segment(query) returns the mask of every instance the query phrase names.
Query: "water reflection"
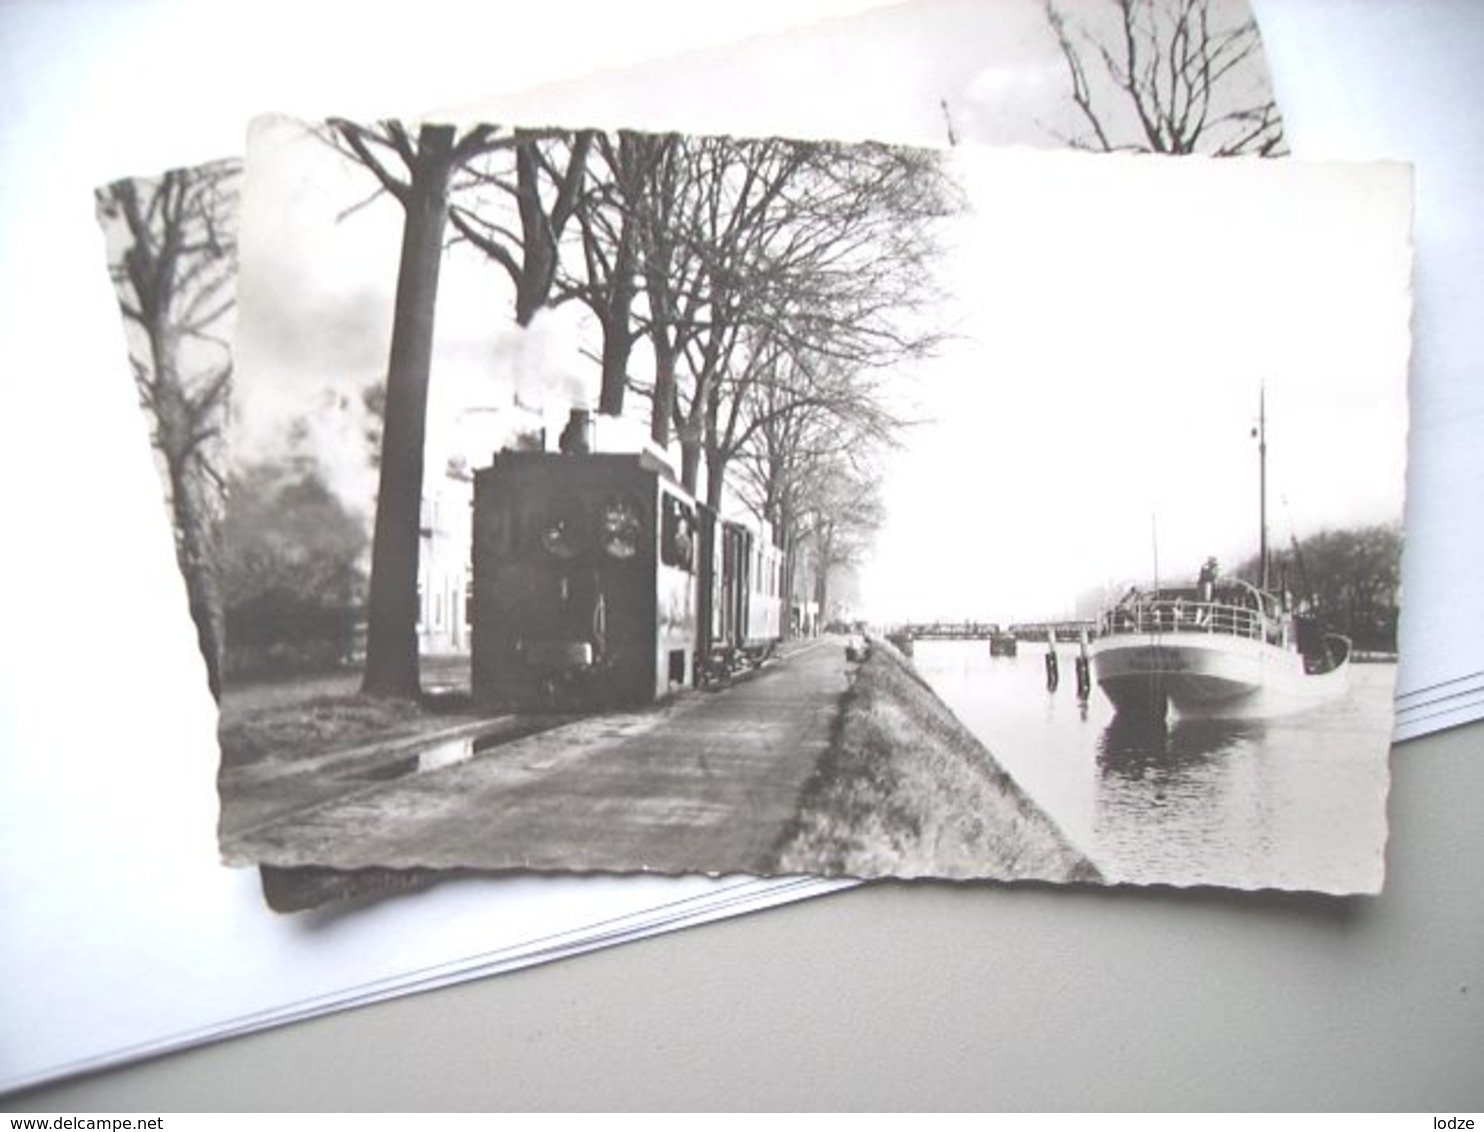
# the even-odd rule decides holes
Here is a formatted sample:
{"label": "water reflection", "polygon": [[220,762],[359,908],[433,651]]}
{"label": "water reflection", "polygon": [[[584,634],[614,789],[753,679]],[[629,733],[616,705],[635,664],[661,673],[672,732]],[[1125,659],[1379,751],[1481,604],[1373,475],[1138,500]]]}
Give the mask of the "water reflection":
{"label": "water reflection", "polygon": [[1115,716],[1097,739],[1096,840],[1110,870],[1117,875],[1199,876],[1211,869],[1230,868],[1239,844],[1244,855],[1265,855],[1273,842],[1260,790],[1254,790],[1253,775],[1263,753],[1264,725],[1258,721],[1180,720],[1173,722]]}
{"label": "water reflection", "polygon": [[476,755],[540,729],[538,722],[521,727],[510,726],[471,736],[462,736],[434,742],[413,752],[382,761],[353,765],[343,776],[354,780],[375,781],[393,780],[454,766],[472,759]]}
{"label": "water reflection", "polygon": [[1263,740],[1263,722],[1247,720],[1178,720],[1171,724],[1167,720],[1133,716],[1115,715],[1099,737],[1097,744],[1097,764],[1102,774],[1137,780],[1152,774],[1179,775],[1248,744],[1260,744]]}

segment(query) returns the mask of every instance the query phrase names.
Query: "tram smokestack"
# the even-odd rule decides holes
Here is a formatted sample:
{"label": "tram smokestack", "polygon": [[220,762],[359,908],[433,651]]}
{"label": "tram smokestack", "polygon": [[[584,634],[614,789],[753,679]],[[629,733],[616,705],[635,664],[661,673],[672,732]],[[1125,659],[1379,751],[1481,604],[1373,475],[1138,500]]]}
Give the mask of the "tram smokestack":
{"label": "tram smokestack", "polygon": [[559,449],[563,454],[587,454],[592,452],[594,447],[594,423],[591,412],[584,408],[575,408],[570,411],[568,420],[559,437]]}

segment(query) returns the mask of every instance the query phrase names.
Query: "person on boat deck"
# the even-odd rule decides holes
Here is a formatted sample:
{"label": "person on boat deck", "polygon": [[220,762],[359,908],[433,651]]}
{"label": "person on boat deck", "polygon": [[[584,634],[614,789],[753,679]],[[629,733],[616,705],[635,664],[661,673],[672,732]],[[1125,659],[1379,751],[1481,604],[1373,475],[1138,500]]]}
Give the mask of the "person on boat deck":
{"label": "person on boat deck", "polygon": [[1213,556],[1207,558],[1201,569],[1198,581],[1202,601],[1209,603],[1213,600],[1218,568],[1217,559]]}

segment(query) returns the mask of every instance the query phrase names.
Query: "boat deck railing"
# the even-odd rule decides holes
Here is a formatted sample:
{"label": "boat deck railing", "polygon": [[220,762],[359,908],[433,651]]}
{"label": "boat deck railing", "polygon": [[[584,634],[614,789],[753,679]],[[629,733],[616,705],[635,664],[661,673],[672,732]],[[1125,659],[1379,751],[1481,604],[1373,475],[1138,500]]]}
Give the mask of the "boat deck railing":
{"label": "boat deck railing", "polygon": [[1144,602],[1117,606],[1101,615],[1098,635],[1125,633],[1167,633],[1184,632],[1220,634],[1260,640],[1264,637],[1265,620],[1259,612],[1251,608],[1222,603],[1175,599]]}

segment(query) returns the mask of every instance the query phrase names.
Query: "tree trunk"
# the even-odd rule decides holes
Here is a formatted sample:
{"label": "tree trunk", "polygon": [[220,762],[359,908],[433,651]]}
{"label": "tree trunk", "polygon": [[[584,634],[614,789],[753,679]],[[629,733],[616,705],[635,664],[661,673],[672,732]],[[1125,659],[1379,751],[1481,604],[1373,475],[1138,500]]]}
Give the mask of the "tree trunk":
{"label": "tree trunk", "polygon": [[669,260],[660,253],[650,252],[646,258],[646,277],[651,315],[650,334],[655,361],[654,397],[651,415],[651,439],[663,450],[668,450],[671,437],[671,422],[676,399],[676,375],[677,349],[672,336],[670,301],[667,274]]}
{"label": "tree trunk", "polygon": [[610,312],[602,319],[603,331],[602,369],[598,412],[615,417],[622,416],[627,386],[627,373],[632,344],[629,328],[629,313],[626,307],[623,312]]}
{"label": "tree trunk", "polygon": [[190,612],[196,627],[199,647],[206,665],[209,688],[214,699],[220,700],[222,672],[225,653],[225,614],[220,582],[220,526],[209,500],[202,497],[206,486],[204,470],[171,464],[170,470],[172,502],[177,540],[177,558],[186,586]]}
{"label": "tree trunk", "polygon": [[180,340],[161,313],[163,305],[152,292],[146,325],[154,377],[155,445],[163,457],[170,493],[169,501],[178,565],[186,586],[189,610],[197,631],[198,645],[207,669],[208,685],[214,699],[219,701],[225,649],[225,611],[220,585],[219,499],[215,507],[209,496],[209,470],[202,464],[195,436],[203,406],[192,404],[183,389],[179,368]]}
{"label": "tree trunk", "polygon": [[368,607],[367,657],[362,693],[385,698],[417,697],[421,691],[417,635],[420,522],[427,406],[436,304],[454,136],[453,127],[423,126],[419,132],[418,153],[404,202],[406,212],[391,343]]}
{"label": "tree trunk", "polygon": [[720,510],[723,502],[725,463],[714,455],[708,455],[706,498],[709,505]]}
{"label": "tree trunk", "polygon": [[783,606],[781,620],[783,634],[787,639],[802,633],[802,619],[798,626],[794,625],[793,614],[795,606],[795,587],[797,544],[791,528],[791,518],[785,515],[780,515],[781,529],[783,541],[783,559],[780,592],[783,597]]}
{"label": "tree trunk", "polygon": [[727,463],[717,439],[720,397],[713,383],[708,391],[703,429],[702,446],[706,459],[707,479],[707,502],[719,511],[722,507]]}
{"label": "tree trunk", "polygon": [[[614,416],[622,416],[627,382],[627,371],[632,348],[631,325],[633,300],[635,295],[635,241],[630,221],[625,218],[610,280],[608,302],[602,318],[603,335],[602,376],[598,412]],[[673,387],[673,367],[670,387]]]}
{"label": "tree trunk", "polygon": [[516,290],[516,321],[521,328],[527,327],[548,301],[555,277],[557,252],[551,227],[543,209],[539,189],[539,172],[535,149],[537,142],[528,140],[520,143],[516,148],[518,209],[521,221],[523,250]]}
{"label": "tree trunk", "polygon": [[683,488],[694,496],[699,494],[700,486],[700,467],[706,439],[705,410],[710,393],[710,377],[703,373],[696,378],[696,387],[690,409],[682,415],[678,410],[675,414],[681,451],[681,479]]}
{"label": "tree trunk", "polygon": [[681,446],[681,482],[685,490],[693,495],[697,494],[699,483],[699,471],[702,446],[699,430],[687,425],[679,437]]}
{"label": "tree trunk", "polygon": [[717,441],[717,425],[716,418],[719,400],[713,390],[705,420],[702,425],[703,433],[698,447],[705,460],[706,472],[706,497],[709,504],[718,510],[723,506],[726,483],[726,475],[729,458]]}
{"label": "tree trunk", "polygon": [[828,589],[828,578],[833,549],[833,535],[822,531],[817,537],[818,560],[816,566],[815,583],[816,623],[822,626],[830,620],[828,609],[829,594]]}

